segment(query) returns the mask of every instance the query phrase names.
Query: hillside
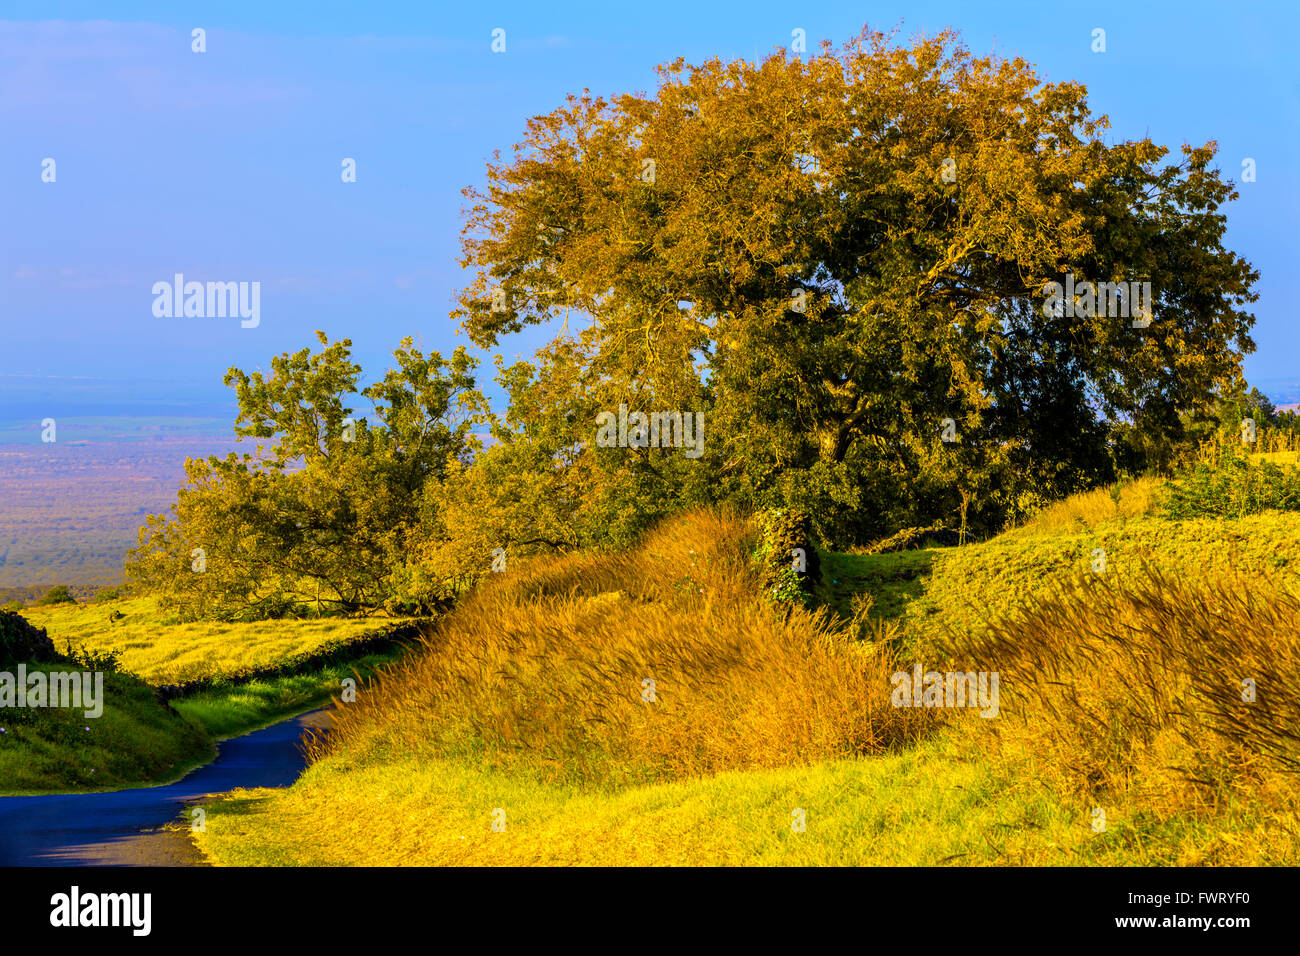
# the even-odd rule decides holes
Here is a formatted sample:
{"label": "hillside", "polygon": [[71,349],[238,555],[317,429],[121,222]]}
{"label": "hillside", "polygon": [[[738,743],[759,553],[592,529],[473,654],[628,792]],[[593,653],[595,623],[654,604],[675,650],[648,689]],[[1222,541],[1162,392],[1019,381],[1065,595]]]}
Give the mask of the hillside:
{"label": "hillside", "polygon": [[[313,766],[287,791],[238,791],[208,805],[208,830],[194,839],[211,862],[233,865],[634,864],[935,864],[1132,865],[1281,864],[1300,854],[1300,838],[1287,823],[1300,808],[1285,726],[1300,715],[1300,694],[1277,676],[1300,662],[1300,604],[1282,588],[1294,585],[1294,566],[1269,559],[1298,540],[1296,515],[1275,513],[1209,525],[1163,521],[1139,505],[1096,520],[1083,496],[1043,520],[980,545],[878,555],[824,554],[825,596],[844,613],[764,602],[740,558],[757,544],[753,527],[701,514],[673,520],[626,555],[580,555],[502,575],[442,622],[436,642],[383,676],[377,695],[338,713],[339,731],[316,749]],[[913,663],[1004,671],[999,720],[984,720],[975,712],[889,706],[890,676]],[[1114,628],[1155,606],[1174,629],[1151,628],[1153,643],[1098,667],[1117,647]],[[1089,592],[1063,594],[1098,541],[1114,555],[1116,572]],[[1230,553],[1215,540],[1234,541],[1259,600],[1236,607],[1223,573]],[[1232,649],[1241,646],[1240,673],[1255,673],[1265,705],[1242,711]],[[1176,608],[1223,607],[1223,617],[1189,618]],[[1161,572],[1131,590],[1139,559]],[[1193,692],[1204,706],[1189,717],[1175,703]],[[1198,679],[1202,652],[1223,681]],[[1095,740],[1087,727],[1110,725],[1118,735]],[[1262,606],[1274,617],[1250,626]],[[656,699],[641,696],[651,674]],[[1220,553],[1197,563],[1198,547]]]}
{"label": "hillside", "polygon": [[56,605],[26,608],[21,612],[32,622],[47,629],[60,650],[69,642],[102,653],[119,651],[121,667],[154,684],[163,685],[198,680],[227,679],[295,657],[311,657],[401,623],[403,619],[327,618],[300,620],[277,620],[242,623],[211,622],[181,623],[160,609],[152,597],[134,597],[100,603]]}

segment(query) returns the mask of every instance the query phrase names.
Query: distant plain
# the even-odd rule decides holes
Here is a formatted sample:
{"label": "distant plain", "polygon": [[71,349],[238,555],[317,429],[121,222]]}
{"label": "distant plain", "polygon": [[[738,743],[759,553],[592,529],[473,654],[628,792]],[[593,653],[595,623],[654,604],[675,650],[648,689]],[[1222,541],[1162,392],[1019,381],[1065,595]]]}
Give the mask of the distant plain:
{"label": "distant plain", "polygon": [[60,422],[56,442],[42,444],[38,431],[25,440],[0,443],[0,600],[30,600],[57,584],[67,585],[82,599],[98,588],[122,583],[123,554],[136,543],[138,530],[147,514],[168,511],[184,478],[184,459],[224,453],[234,447],[233,439],[219,437],[216,421],[189,420],[176,429],[150,434],[134,430],[129,419],[94,419],[98,429],[75,428],[72,421]]}

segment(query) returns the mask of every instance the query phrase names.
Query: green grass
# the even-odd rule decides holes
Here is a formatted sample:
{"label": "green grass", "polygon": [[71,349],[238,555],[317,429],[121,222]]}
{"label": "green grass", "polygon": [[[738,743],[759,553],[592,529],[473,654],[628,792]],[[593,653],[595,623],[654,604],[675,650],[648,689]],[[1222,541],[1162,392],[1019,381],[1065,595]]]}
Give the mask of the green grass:
{"label": "green grass", "polygon": [[932,566],[935,553],[941,549],[925,548],[876,555],[839,553],[823,553],[822,558],[822,580],[814,596],[819,603],[830,607],[844,618],[851,617],[851,602],[857,594],[868,593],[874,600],[873,615],[888,620],[898,619],[908,604],[923,593],[922,579]]}
{"label": "green grass", "polygon": [[217,684],[213,688],[173,701],[173,707],[212,736],[221,739],[237,736],[328,703],[331,697],[340,694],[344,678],[357,678],[358,687],[381,666],[400,659],[401,649],[367,655],[350,662],[330,665],[307,673],[281,676],[238,685]]}
{"label": "green grass", "polygon": [[[737,772],[625,790],[612,795],[588,793],[447,761],[427,762],[391,755],[382,761],[327,760],[312,766],[292,789],[239,791],[207,804],[207,832],[193,837],[206,858],[219,865],[605,865],[1184,865],[1287,862],[1296,839],[1248,802],[1234,802],[1211,813],[1130,819],[1109,807],[1106,831],[1093,833],[1091,804],[1071,802],[1034,782],[1030,768],[1004,767],[982,760],[956,735],[932,739],[903,754],[751,772]],[[800,834],[792,828],[794,810],[803,809],[807,828]],[[505,830],[492,831],[495,810],[504,810]],[[366,806],[363,820],[353,811]]]}
{"label": "green grass", "polygon": [[[104,676],[104,710],[99,718],[86,718],[82,709],[44,708],[0,711],[0,789],[1,794],[64,792],[110,789],[169,780],[214,756],[213,743],[198,725],[158,702],[151,687],[127,674],[109,673]],[[28,671],[75,671],[77,665],[57,663],[27,664]]]}

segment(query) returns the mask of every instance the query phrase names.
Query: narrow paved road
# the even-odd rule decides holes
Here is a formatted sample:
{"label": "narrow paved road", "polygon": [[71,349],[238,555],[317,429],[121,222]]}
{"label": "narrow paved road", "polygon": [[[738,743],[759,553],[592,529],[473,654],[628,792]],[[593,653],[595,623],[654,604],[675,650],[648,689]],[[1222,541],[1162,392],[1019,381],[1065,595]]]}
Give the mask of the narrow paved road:
{"label": "narrow paved road", "polygon": [[289,786],[303,770],[306,761],[297,745],[306,728],[323,726],[328,719],[326,710],[318,710],[218,744],[218,759],[169,785],[101,793],[0,798],[0,866],[155,865],[201,865],[203,861],[184,833],[162,828],[181,819],[185,804],[208,794],[240,788]]}

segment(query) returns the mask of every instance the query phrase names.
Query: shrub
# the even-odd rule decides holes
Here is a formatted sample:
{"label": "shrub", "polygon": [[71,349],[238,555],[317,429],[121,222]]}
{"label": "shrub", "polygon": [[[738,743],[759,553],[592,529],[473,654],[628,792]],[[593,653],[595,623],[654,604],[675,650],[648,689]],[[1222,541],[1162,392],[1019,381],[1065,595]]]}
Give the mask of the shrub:
{"label": "shrub", "polygon": [[1229,451],[1223,451],[1215,461],[1198,463],[1188,476],[1168,484],[1161,505],[1161,515],[1167,518],[1178,519],[1202,517],[1239,517],[1269,510],[1300,511],[1300,470],[1294,466],[1283,468],[1268,460],[1253,461]]}
{"label": "shrub", "polygon": [[88,647],[83,643],[74,647],[72,642],[69,638],[66,642],[64,657],[77,666],[89,671],[98,671],[108,673],[115,673],[121,670],[120,660],[124,652],[116,648],[104,650]]}
{"label": "shrub", "polygon": [[100,588],[94,595],[94,603],[106,603],[121,599],[122,595],[122,589],[117,587]]}
{"label": "shrub", "polygon": [[56,660],[58,656],[54,645],[44,629],[36,627],[19,614],[3,609],[0,613],[0,665],[8,665],[26,661],[43,661]]}
{"label": "shrub", "polygon": [[[806,602],[810,588],[820,580],[820,562],[818,552],[812,541],[811,522],[808,513],[798,510],[772,509],[762,513],[759,519],[762,530],[761,541],[754,555],[763,568],[763,590],[779,603]],[[797,565],[800,552],[802,556],[802,570]]]}
{"label": "shrub", "polygon": [[76,603],[75,599],[70,592],[67,586],[59,585],[51,588],[39,600],[35,602],[36,606],[47,606],[65,603]]}

